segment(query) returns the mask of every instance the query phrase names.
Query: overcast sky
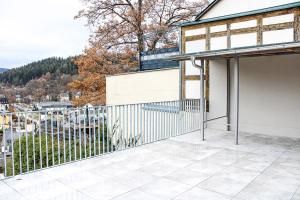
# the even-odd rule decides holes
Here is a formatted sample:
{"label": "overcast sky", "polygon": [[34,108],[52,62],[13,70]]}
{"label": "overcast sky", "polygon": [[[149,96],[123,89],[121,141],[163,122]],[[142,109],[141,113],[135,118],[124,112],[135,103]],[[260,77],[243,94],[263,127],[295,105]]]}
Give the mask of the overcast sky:
{"label": "overcast sky", "polygon": [[86,23],[82,20],[74,20],[74,17],[80,9],[83,9],[83,4],[78,0],[0,0],[0,67],[10,68],[19,66],[41,59],[54,56],[66,57],[80,54],[88,43],[89,29],[83,25]]}

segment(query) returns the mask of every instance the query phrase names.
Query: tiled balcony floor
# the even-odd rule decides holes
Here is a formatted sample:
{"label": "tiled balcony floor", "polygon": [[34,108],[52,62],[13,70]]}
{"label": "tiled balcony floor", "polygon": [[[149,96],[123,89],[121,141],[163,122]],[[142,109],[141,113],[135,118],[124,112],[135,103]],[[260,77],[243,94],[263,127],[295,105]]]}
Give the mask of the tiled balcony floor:
{"label": "tiled balcony floor", "polygon": [[70,200],[91,200],[95,199],[104,200],[108,199],[119,200],[166,200],[170,199],[181,200],[252,200],[256,199],[267,200],[300,200],[300,141],[284,138],[271,138],[266,136],[242,134],[241,139],[241,145],[237,146],[233,144],[233,134],[208,130],[206,142],[202,142],[198,133],[193,133],[167,140],[99,157],[49,169],[13,178],[0,182],[0,200],[41,200],[45,199]]}

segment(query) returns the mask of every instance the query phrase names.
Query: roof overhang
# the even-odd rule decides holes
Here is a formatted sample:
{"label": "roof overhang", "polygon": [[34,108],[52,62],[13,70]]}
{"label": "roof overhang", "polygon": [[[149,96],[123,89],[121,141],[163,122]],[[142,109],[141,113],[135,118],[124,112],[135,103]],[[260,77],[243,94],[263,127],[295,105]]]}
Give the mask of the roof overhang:
{"label": "roof overhang", "polygon": [[222,0],[215,0],[209,4],[205,9],[198,14],[196,15],[195,20],[198,20],[204,15],[212,8],[218,3]]}
{"label": "roof overhang", "polygon": [[300,42],[291,42],[289,43],[273,44],[269,45],[253,46],[249,47],[235,48],[220,50],[209,51],[192,53],[176,55],[175,56],[171,56],[167,58],[165,58],[169,60],[180,61],[192,60],[190,59],[193,57],[200,60],[202,59],[207,60],[217,60],[233,58],[238,57],[249,57],[268,56],[277,55],[296,54],[300,54]]}
{"label": "roof overhang", "polygon": [[[290,9],[298,7],[300,7],[300,1],[298,2],[296,2],[282,5],[266,8],[255,10],[233,14],[217,17],[204,19],[200,19],[198,18],[194,21],[193,21],[184,22],[178,25],[181,27],[194,25],[207,23],[214,22],[231,19],[235,18],[248,16],[255,15],[268,12],[278,11],[286,9]],[[214,5],[219,2],[220,1],[216,1]]]}

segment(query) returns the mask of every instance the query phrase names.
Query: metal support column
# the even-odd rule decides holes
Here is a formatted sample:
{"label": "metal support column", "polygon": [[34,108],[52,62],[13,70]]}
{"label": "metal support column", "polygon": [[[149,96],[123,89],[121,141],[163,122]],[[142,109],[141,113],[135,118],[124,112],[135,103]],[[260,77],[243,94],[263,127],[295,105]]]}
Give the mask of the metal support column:
{"label": "metal support column", "polygon": [[230,78],[231,80],[230,73],[231,75],[230,70],[230,60],[229,58],[226,62],[227,72],[227,104],[226,108],[227,124],[227,129],[225,130],[230,131],[231,129],[231,118],[230,120],[231,114],[231,87],[230,82],[231,84]]}
{"label": "metal support column", "polygon": [[205,125],[204,120],[205,122],[205,93],[204,89],[205,79],[204,81],[205,77],[204,70],[205,61],[203,60],[201,60],[200,77],[200,100],[201,106],[200,110],[201,114],[201,127],[202,139],[204,142],[205,138],[205,132],[204,134]]}
{"label": "metal support column", "polygon": [[200,69],[200,126],[201,124],[200,128],[203,142],[205,139],[205,134],[204,130],[205,126],[205,100],[204,85],[205,81],[204,83],[204,65],[205,61],[203,60],[201,60],[201,65],[200,67],[197,63],[196,65],[196,59],[195,57],[191,57],[191,60],[194,67]]}
{"label": "metal support column", "polygon": [[239,143],[239,83],[239,57],[235,57],[237,58],[234,58],[234,77],[235,93],[235,144],[238,145]]}

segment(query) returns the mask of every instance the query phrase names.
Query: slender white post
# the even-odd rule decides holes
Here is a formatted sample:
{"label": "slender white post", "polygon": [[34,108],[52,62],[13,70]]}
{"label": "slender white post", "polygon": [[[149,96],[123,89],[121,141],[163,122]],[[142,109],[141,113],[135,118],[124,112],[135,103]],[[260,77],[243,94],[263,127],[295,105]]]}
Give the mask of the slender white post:
{"label": "slender white post", "polygon": [[200,100],[201,106],[200,110],[201,114],[201,128],[202,138],[203,142],[205,139],[205,135],[204,131],[205,125],[204,121],[205,119],[205,100],[204,83],[205,85],[204,81],[205,77],[204,73],[204,69],[205,61],[203,60],[201,60],[200,77]]}
{"label": "slender white post", "polygon": [[235,92],[235,144],[238,145],[239,143],[239,59],[237,56],[234,60],[234,76]]}
{"label": "slender white post", "polygon": [[197,63],[196,65],[196,59],[195,57],[191,57],[191,59],[193,66],[199,69],[200,69],[200,116],[200,122],[201,126],[200,129],[203,142],[205,139],[205,131],[204,133],[205,124],[204,119],[205,121],[205,102],[204,85],[204,60],[201,60],[201,65],[200,67]]}

